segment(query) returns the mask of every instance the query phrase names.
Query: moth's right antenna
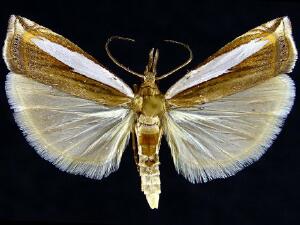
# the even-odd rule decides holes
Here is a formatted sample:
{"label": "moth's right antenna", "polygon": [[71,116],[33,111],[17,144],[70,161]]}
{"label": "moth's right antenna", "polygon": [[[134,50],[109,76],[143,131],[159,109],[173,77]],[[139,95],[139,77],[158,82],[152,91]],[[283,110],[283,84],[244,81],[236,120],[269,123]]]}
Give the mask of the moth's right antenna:
{"label": "moth's right antenna", "polygon": [[135,40],[134,39],[118,36],[113,36],[111,37],[110,37],[107,41],[105,45],[105,49],[108,55],[113,62],[120,67],[130,73],[139,77],[144,78],[144,75],[133,71],[127,67],[122,64],[114,58],[110,52],[108,47],[111,41],[115,39],[128,41],[135,42]]}

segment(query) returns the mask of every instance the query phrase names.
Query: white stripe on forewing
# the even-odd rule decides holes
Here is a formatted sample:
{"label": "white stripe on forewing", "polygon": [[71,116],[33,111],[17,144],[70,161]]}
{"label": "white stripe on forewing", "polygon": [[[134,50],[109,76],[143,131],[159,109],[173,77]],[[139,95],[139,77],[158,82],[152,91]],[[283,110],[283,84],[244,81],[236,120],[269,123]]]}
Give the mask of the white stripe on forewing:
{"label": "white stripe on forewing", "polygon": [[50,41],[42,37],[35,37],[30,40],[42,50],[63,63],[73,69],[73,71],[95,80],[112,87],[116,89],[130,97],[134,97],[132,90],[123,82],[119,78],[115,76],[107,70],[86,57],[78,52],[74,52],[63,46],[56,43]]}
{"label": "white stripe on forewing", "polygon": [[217,57],[211,61],[195,70],[193,70],[187,74],[176,83],[169,89],[165,95],[167,99],[171,98],[182,91],[194,86],[211,79],[219,76],[225,73],[230,72],[230,68],[234,67],[243,61],[250,56],[254,54],[264,47],[268,42],[268,40],[255,39],[251,41],[236,48],[231,51],[221,55]]}

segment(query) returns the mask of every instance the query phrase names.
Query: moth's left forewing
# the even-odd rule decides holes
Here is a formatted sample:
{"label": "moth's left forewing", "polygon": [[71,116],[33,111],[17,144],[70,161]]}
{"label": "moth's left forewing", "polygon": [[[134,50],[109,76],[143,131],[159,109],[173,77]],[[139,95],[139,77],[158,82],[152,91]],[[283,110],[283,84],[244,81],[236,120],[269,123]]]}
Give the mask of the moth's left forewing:
{"label": "moth's left forewing", "polygon": [[182,107],[191,106],[195,104],[209,102],[238,92],[254,86],[261,82],[279,74],[291,72],[295,64],[297,57],[297,51],[292,36],[291,25],[288,17],[284,17],[275,19],[251,30],[231,42],[222,48],[210,57],[196,69],[191,71],[176,83],[167,91],[166,96],[169,104],[178,107]]}

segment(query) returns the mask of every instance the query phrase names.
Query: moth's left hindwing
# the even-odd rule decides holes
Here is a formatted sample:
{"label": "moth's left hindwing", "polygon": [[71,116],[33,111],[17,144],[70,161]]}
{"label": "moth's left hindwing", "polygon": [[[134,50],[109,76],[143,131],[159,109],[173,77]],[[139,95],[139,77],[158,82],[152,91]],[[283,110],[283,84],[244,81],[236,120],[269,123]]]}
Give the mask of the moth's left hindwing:
{"label": "moth's left hindwing", "polygon": [[181,79],[167,91],[166,98],[170,109],[165,114],[164,128],[171,150],[176,169],[192,182],[203,182],[217,178],[223,178],[234,174],[260,157],[270,145],[279,132],[283,122],[294,102],[295,91],[293,81],[285,73],[291,72],[297,58],[297,53],[292,36],[289,18],[285,17],[273,20],[254,29],[239,37],[221,49],[197,68],[189,73]]}
{"label": "moth's left hindwing", "polygon": [[15,119],[29,142],[41,156],[54,164],[59,168],[71,173],[84,175],[91,178],[100,179],[118,168],[122,154],[128,141],[133,119],[133,114],[126,104],[131,101],[133,94],[131,89],[117,77],[104,68],[78,47],[61,36],[24,18],[12,16],[9,23],[9,28],[3,52],[7,66],[12,72],[7,75],[6,91],[10,104],[14,110]]}
{"label": "moth's left hindwing", "polygon": [[175,166],[178,172],[182,174],[192,182],[205,182],[212,179],[219,178],[224,178],[234,174],[246,166],[260,158],[261,156],[271,144],[280,130],[283,122],[293,105],[295,93],[294,84],[292,80],[286,75],[281,75],[270,79],[254,87],[238,93],[222,98],[218,100],[188,108],[179,108],[171,110],[167,113],[164,121],[167,140],[170,146]]}

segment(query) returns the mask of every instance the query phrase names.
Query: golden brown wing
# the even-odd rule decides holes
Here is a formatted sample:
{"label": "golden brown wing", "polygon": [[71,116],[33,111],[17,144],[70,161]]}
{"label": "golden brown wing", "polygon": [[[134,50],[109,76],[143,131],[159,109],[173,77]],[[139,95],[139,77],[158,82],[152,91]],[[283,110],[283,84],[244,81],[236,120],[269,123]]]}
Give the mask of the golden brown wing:
{"label": "golden brown wing", "polygon": [[39,25],[25,18],[17,16],[11,16],[4,48],[3,55],[8,68],[14,73],[21,74],[38,82],[55,87],[59,90],[78,97],[99,102],[106,105],[113,106],[124,104],[130,102],[133,96],[133,92],[124,82],[100,65],[97,61],[74,44],[68,40],[46,28]]}
{"label": "golden brown wing", "polygon": [[186,75],[171,87],[166,94],[166,98],[169,104],[178,107],[187,107],[212,101],[239,92],[256,85],[263,81],[280,74],[292,72],[297,56],[297,51],[292,37],[291,26],[288,17],[284,17],[275,19],[249,31],[243,35],[237,38],[222,48],[210,57],[197,68]]}

